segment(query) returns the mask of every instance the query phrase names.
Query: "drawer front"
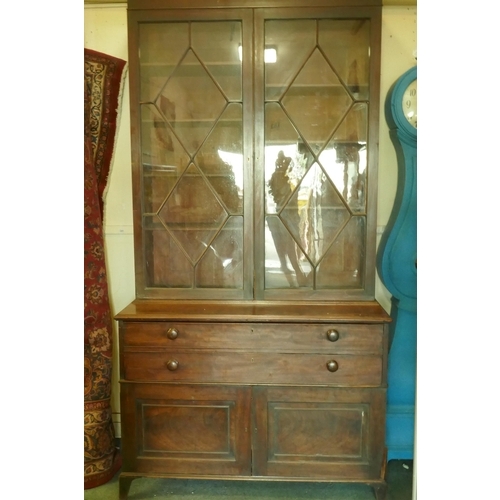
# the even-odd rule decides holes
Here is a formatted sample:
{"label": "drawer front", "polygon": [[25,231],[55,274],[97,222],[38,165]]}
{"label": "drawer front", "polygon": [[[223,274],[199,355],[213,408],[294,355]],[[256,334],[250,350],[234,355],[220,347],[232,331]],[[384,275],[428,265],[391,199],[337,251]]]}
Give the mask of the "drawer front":
{"label": "drawer front", "polygon": [[121,345],[126,346],[182,348],[180,349],[253,350],[278,350],[282,352],[323,352],[383,354],[384,326],[377,324],[302,324],[232,323],[149,322],[127,322],[121,326]]}
{"label": "drawer front", "polygon": [[300,354],[288,353],[211,351],[179,350],[172,349],[167,351],[123,351],[122,377],[127,380],[144,381],[216,383],[316,385],[379,387],[383,380],[383,357],[374,355],[315,354],[305,353]]}

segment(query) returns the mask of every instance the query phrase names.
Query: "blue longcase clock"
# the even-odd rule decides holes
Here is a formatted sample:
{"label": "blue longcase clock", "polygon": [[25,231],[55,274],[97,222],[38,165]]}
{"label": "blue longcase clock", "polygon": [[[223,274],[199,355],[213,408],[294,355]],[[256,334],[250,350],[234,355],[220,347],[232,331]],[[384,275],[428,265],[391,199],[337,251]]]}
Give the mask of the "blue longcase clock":
{"label": "blue longcase clock", "polygon": [[392,296],[391,314],[392,318],[388,364],[388,381],[386,443],[388,452],[388,459],[412,459],[414,452],[415,398],[416,388],[417,291],[417,185],[416,181],[417,161],[417,67],[415,66],[403,74],[394,84],[388,94],[386,102],[386,118],[389,125],[391,139],[396,150],[398,163],[398,180],[395,204],[378,249],[377,265],[380,278]]}

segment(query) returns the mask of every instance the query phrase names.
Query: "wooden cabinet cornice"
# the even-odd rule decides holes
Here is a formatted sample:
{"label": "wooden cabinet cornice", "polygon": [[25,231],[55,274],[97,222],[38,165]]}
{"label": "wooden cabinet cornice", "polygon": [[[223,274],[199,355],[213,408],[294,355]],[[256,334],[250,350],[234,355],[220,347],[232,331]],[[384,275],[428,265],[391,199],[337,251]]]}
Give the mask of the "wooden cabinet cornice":
{"label": "wooden cabinet cornice", "polygon": [[384,1],[380,0],[349,0],[347,3],[346,0],[312,0],[306,3],[302,0],[196,0],[128,0],[127,6],[129,10],[164,9],[196,9],[215,8],[219,9],[228,8],[247,8],[251,9],[262,8],[298,8],[327,7],[347,7],[347,8],[368,6],[381,7]]}

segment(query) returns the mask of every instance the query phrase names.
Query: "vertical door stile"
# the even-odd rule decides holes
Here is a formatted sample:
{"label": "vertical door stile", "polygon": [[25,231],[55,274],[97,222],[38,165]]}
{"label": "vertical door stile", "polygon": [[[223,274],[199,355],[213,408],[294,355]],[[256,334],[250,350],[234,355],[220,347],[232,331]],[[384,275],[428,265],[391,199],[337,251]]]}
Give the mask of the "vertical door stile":
{"label": "vertical door stile", "polygon": [[255,264],[253,252],[249,249],[254,248],[255,221],[257,217],[254,211],[255,188],[254,183],[255,167],[254,160],[255,156],[254,123],[254,96],[253,33],[253,10],[247,8],[243,15],[242,56],[243,112],[244,190],[244,248],[246,249],[244,258],[245,270],[245,299],[252,299],[254,294],[254,282]]}
{"label": "vertical door stile", "polygon": [[258,442],[256,428],[256,408],[255,406],[256,386],[251,385],[250,388],[250,427],[249,431],[250,435],[250,452],[251,462],[250,466],[251,470],[251,475],[254,476],[258,473],[255,466],[255,461],[257,457],[257,452]]}
{"label": "vertical door stile", "polygon": [[[375,280],[371,278],[375,275],[377,210],[376,194],[378,191],[378,147],[371,146],[368,150],[368,178],[367,201],[367,222],[368,226],[366,248],[366,263],[367,267],[366,272],[366,292],[369,297],[375,298]],[[381,14],[380,9],[375,9],[370,19],[370,72],[369,83],[370,87],[369,100],[368,144],[374,145],[379,143],[379,132],[380,108],[379,104],[380,88],[380,57],[381,35]]]}
{"label": "vertical door stile", "polygon": [[[140,70],[139,63],[140,51],[139,26],[140,16],[135,12],[130,12],[128,15],[127,35],[129,40],[128,47],[129,70],[128,75],[129,80],[131,144],[132,176],[133,224],[135,228],[142,228],[143,199],[141,195],[142,191],[142,179],[140,135],[141,125],[139,107],[134,104],[140,100]],[[138,297],[145,285],[145,244],[141,235],[135,229],[134,234],[134,257],[135,275]]]}
{"label": "vertical door stile", "polygon": [[252,403],[252,416],[251,420],[252,426],[251,452],[252,458],[252,476],[265,476],[266,458],[265,454],[268,447],[267,441],[263,440],[262,436],[267,434],[263,432],[263,428],[267,419],[266,404],[266,388],[262,386],[252,386],[252,391],[251,395]]}
{"label": "vertical door stile", "polygon": [[265,259],[264,238],[265,210],[264,211],[265,195],[264,156],[264,88],[265,75],[264,70],[264,9],[254,9],[254,44],[253,51],[254,85],[254,118],[253,122],[254,130],[254,211],[254,245],[255,267],[255,281],[254,299],[263,299],[264,287],[264,263]]}

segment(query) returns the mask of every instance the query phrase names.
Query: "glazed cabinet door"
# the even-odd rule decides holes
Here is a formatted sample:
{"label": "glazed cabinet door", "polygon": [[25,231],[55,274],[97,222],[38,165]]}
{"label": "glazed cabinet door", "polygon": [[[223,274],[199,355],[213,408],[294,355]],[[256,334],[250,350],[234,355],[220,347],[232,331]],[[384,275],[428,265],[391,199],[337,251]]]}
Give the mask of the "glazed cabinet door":
{"label": "glazed cabinet door", "polygon": [[377,142],[378,77],[375,71],[378,51],[377,18],[372,10],[359,7],[353,10],[339,9],[257,9],[256,14],[256,81],[262,83],[256,87],[256,151],[262,153],[255,165],[257,181],[256,193],[262,196],[263,217],[256,217],[258,261],[266,262],[264,268],[258,268],[258,289],[265,299],[301,298],[310,299],[336,299],[350,297],[373,297],[374,268],[370,263],[374,256],[375,191],[377,159],[372,146]]}
{"label": "glazed cabinet door", "polygon": [[136,276],[138,297],[195,298],[251,298],[252,270],[251,252],[243,249],[252,247],[252,199],[253,143],[251,122],[252,116],[252,70],[250,60],[252,49],[252,12],[244,9],[180,10],[172,9],[129,13],[132,139],[134,179],[134,202],[136,237]]}
{"label": "glazed cabinet door", "polygon": [[195,475],[242,476],[251,475],[250,408],[250,387],[148,384],[121,383],[123,472],[156,473],[164,475]]}
{"label": "glazed cabinet door", "polygon": [[256,387],[254,391],[255,419],[253,442],[254,452],[254,475],[283,477],[329,479],[377,480],[381,477],[384,459],[384,441],[385,389],[362,389],[307,387]]}

